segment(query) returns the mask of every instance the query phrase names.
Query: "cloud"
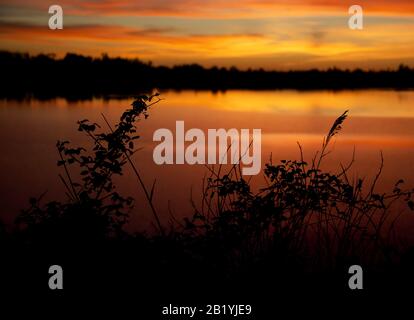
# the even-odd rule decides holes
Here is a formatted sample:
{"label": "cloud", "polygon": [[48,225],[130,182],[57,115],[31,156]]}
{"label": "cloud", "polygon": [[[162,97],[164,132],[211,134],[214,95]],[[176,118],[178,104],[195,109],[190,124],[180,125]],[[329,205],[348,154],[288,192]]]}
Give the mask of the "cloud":
{"label": "cloud", "polygon": [[[336,0],[230,0],[224,1],[216,0],[148,0],[132,1],[98,0],[94,1],[68,0],[60,0],[59,3],[66,13],[74,15],[106,15],[111,16],[115,15],[138,16],[160,16],[198,18],[250,18],[293,15],[298,14],[316,14],[326,12],[340,12],[346,15],[349,4]],[[361,5],[368,13],[384,13],[389,14],[396,13],[410,15],[414,15],[414,2],[410,0],[365,0]],[[29,3],[25,0],[15,0],[12,7],[19,7],[23,10],[34,8],[47,11],[51,1],[41,0],[34,0]],[[9,1],[0,0],[0,5],[9,6]]]}
{"label": "cloud", "polygon": [[[91,24],[75,25],[65,26],[63,30],[50,30],[47,26],[24,23],[18,23],[0,22],[0,38],[3,41],[24,42],[28,47],[46,43],[54,44],[56,49],[61,51],[70,47],[75,48],[81,43],[89,45],[89,49],[97,48],[94,50],[98,50],[104,45],[109,49],[117,48],[126,50],[123,53],[132,51],[139,47],[143,51],[157,53],[161,55],[169,54],[173,52],[180,52],[181,56],[189,56],[193,55],[202,56],[220,54],[224,52],[229,51],[228,48],[232,48],[232,52],[238,52],[238,47],[247,45],[251,47],[263,45],[267,40],[261,34],[187,34],[181,35],[171,33],[175,30],[171,28],[138,28],[115,25],[101,25]],[[95,51],[95,55],[99,53]]]}
{"label": "cloud", "polygon": [[9,1],[0,0],[0,12],[8,14],[0,15],[0,49],[27,51],[33,53],[48,51],[62,55],[69,51],[98,56],[102,51],[109,54],[146,59],[169,64],[191,62],[210,63],[230,65],[272,68],[288,65],[292,68],[307,65],[316,67],[338,62],[346,66],[363,62],[367,60],[373,61],[412,61],[414,49],[413,39],[414,25],[414,1],[400,0],[391,1],[379,0],[365,0],[363,5],[366,15],[363,32],[350,31],[347,26],[348,11],[343,1],[323,0],[229,0],[225,1],[201,0],[142,0],[138,1],[90,0],[60,0],[64,13],[64,30],[49,30],[47,25],[49,1],[35,0],[31,2],[15,0],[11,6]]}
{"label": "cloud", "polygon": [[174,30],[173,28],[132,28],[123,26],[115,25],[83,24],[75,25],[65,25],[64,30],[51,30],[45,25],[41,25],[26,23],[22,23],[4,22],[0,21],[0,34],[4,38],[11,38],[16,39],[20,38],[28,40],[33,37],[38,38],[45,37],[65,40],[69,40],[73,38],[78,38],[98,40],[108,40],[117,41],[138,39],[147,37],[160,36]]}

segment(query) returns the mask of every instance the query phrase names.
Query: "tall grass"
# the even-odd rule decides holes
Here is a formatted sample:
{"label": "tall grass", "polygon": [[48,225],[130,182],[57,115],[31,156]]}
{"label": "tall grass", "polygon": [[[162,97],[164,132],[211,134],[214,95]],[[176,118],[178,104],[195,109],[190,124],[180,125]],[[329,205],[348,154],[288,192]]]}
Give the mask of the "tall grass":
{"label": "tall grass", "polygon": [[227,250],[233,253],[229,256],[234,262],[238,257],[240,262],[257,259],[272,252],[279,256],[305,259],[304,263],[313,268],[336,268],[350,260],[358,261],[373,265],[390,261],[395,257],[398,245],[395,233],[395,223],[405,211],[398,207],[396,203],[405,202],[413,211],[412,190],[402,188],[404,181],[399,179],[391,193],[376,193],[376,186],[383,168],[383,160],[382,153],[378,172],[370,185],[366,185],[364,179],[358,178],[351,179],[348,174],[355,160],[355,151],[349,164],[344,167],[341,163],[339,173],[324,172],[321,168],[324,160],[331,151],[329,147],[333,137],[339,133],[348,115],[347,110],[335,120],[327,135],[323,139],[320,151],[316,152],[310,164],[305,161],[301,145],[298,143],[300,160],[282,160],[275,165],[271,158],[264,168],[265,185],[255,192],[248,181],[241,174],[240,166],[236,165],[223,174],[223,167],[208,167],[209,175],[204,181],[201,207],[194,206],[195,214],[190,222],[186,224],[186,229],[204,237],[218,238],[223,245],[229,245]]}
{"label": "tall grass", "polygon": [[[402,189],[403,181],[399,179],[391,193],[376,193],[376,185],[383,168],[383,159],[371,185],[365,185],[364,179],[351,179],[348,174],[355,157],[337,173],[322,171],[323,160],[330,154],[330,144],[334,136],[339,133],[348,115],[347,111],[338,117],[323,140],[320,151],[315,154],[310,164],[305,161],[301,145],[298,144],[300,155],[299,160],[283,160],[275,164],[271,158],[263,171],[266,183],[257,191],[253,190],[250,182],[242,175],[240,166],[235,165],[225,172],[223,167],[207,166],[208,176],[204,181],[200,207],[194,205],[195,215],[182,221],[175,218],[170,230],[162,225],[153,202],[155,181],[150,188],[146,186],[137,165],[131,157],[136,151],[135,144],[139,137],[136,133],[136,122],[148,116],[148,108],[160,100],[156,95],[138,97],[132,104],[132,108],[125,111],[116,126],[112,127],[103,115],[108,131],[103,131],[100,125],[84,120],[78,122],[78,129],[89,137],[93,143],[91,151],[81,147],[71,147],[68,141],[58,141],[57,146],[59,157],[58,165],[63,167],[64,175],[60,176],[66,190],[67,198],[65,202],[54,201],[41,205],[41,199],[31,199],[31,206],[20,215],[17,221],[21,231],[31,241],[57,239],[64,241],[75,238],[81,241],[104,241],[110,238],[129,239],[135,236],[125,233],[124,228],[134,204],[134,199],[120,195],[113,181],[113,176],[122,175],[125,164],[131,166],[150,208],[159,232],[155,237],[145,236],[152,246],[154,239],[158,239],[165,248],[170,248],[172,244],[197,261],[207,261],[231,273],[244,266],[270,260],[277,260],[287,264],[298,263],[310,268],[336,268],[350,259],[372,264],[380,263],[392,260],[396,252],[394,238],[395,224],[399,216],[405,212],[396,209],[396,203],[405,202],[410,209],[414,209],[412,198],[413,190]],[[73,169],[78,168],[81,179],[75,182]]]}

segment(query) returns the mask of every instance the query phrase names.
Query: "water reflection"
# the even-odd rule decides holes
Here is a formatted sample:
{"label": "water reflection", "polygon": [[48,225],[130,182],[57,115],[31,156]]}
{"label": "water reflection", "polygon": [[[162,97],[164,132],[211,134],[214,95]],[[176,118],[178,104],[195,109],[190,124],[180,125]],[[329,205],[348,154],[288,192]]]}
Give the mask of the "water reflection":
{"label": "water reflection", "polygon": [[[156,202],[165,222],[169,219],[170,211],[179,216],[192,213],[190,199],[197,201],[197,195],[201,187],[201,181],[207,170],[202,166],[177,165],[171,166],[156,166],[152,160],[152,151],[156,144],[152,140],[152,133],[159,128],[174,130],[176,120],[184,120],[186,128],[198,128],[205,130],[212,128],[262,128],[262,160],[267,161],[272,153],[273,160],[299,158],[297,140],[302,144],[306,159],[310,161],[334,119],[345,110],[350,109],[350,117],[345,124],[343,131],[336,139],[333,152],[326,161],[325,168],[332,171],[339,170],[339,163],[345,163],[351,159],[354,147],[356,151],[356,161],[352,174],[369,178],[375,174],[380,162],[379,151],[384,152],[385,168],[379,188],[390,188],[397,179],[402,178],[414,185],[414,108],[414,91],[363,90],[359,91],[304,91],[284,90],[280,91],[231,91],[214,93],[187,91],[161,93],[165,100],[152,108],[149,119],[139,124],[142,150],[135,155],[135,159],[148,184],[157,179]],[[2,148],[0,159],[0,171],[2,184],[0,186],[1,218],[10,223],[19,210],[27,205],[27,199],[31,196],[37,196],[48,190],[47,199],[62,197],[63,189],[57,177],[59,171],[56,165],[57,155],[54,147],[57,139],[68,139],[76,145],[87,143],[87,139],[75,129],[77,120],[86,119],[102,123],[101,112],[112,122],[116,122],[122,112],[130,103],[131,99],[98,99],[82,101],[68,101],[63,98],[45,101],[33,100],[22,101],[0,100],[0,129]],[[133,174],[128,173],[120,180],[122,192],[143,199]],[[132,214],[131,228],[147,228],[151,223],[149,214],[140,205],[140,210]],[[256,186],[263,181],[260,175],[252,179]]]}

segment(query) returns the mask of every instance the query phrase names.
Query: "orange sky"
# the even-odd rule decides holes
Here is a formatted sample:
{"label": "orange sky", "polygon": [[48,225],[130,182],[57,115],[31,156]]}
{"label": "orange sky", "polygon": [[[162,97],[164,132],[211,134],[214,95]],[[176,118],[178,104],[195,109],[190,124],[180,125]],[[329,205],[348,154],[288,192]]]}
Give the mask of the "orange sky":
{"label": "orange sky", "polygon": [[48,7],[53,3],[44,0],[24,1],[20,0],[10,1],[0,0],[0,49],[36,53],[56,53],[63,56],[67,51],[97,56],[104,52],[112,56],[136,57],[159,64],[200,63],[204,65],[235,66],[241,68],[290,69],[323,68],[334,66],[345,68],[394,68],[402,62],[414,67],[414,0],[371,0],[359,2],[364,11],[364,29],[357,31],[348,29],[348,7],[356,2],[325,0],[231,0],[227,1],[199,0],[132,1],[96,0],[91,1],[67,0],[52,2],[62,6],[64,13],[64,30],[48,30]]}

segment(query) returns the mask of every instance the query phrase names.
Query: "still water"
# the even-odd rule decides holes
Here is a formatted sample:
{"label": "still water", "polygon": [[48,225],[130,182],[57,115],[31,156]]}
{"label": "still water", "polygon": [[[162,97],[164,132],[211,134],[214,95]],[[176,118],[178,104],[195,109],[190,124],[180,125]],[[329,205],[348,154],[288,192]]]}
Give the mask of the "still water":
{"label": "still water", "polygon": [[[208,91],[167,91],[161,93],[163,100],[151,108],[149,118],[137,124],[141,138],[138,144],[142,149],[134,155],[134,159],[146,182],[150,186],[156,178],[155,202],[164,222],[168,222],[171,213],[180,218],[193,213],[191,199],[198,203],[203,178],[208,171],[201,165],[157,165],[153,162],[152,153],[157,143],[152,141],[153,132],[160,128],[168,128],[174,132],[176,120],[184,120],[186,129],[198,128],[206,132],[210,129],[262,129],[262,160],[264,164],[272,154],[273,162],[283,159],[299,159],[298,141],[302,145],[306,160],[310,160],[337,116],[349,109],[349,117],[332,145],[332,152],[326,160],[324,168],[330,171],[338,171],[341,163],[345,164],[350,161],[355,147],[356,160],[350,177],[365,177],[368,182],[375,175],[380,163],[380,152],[383,152],[385,166],[379,186],[381,192],[389,190],[398,179],[403,178],[409,186],[414,186],[414,91],[363,90],[359,91],[297,91],[293,90],[271,91],[235,91],[213,93]],[[58,178],[61,168],[56,167],[57,155],[55,144],[58,139],[69,140],[75,145],[88,145],[88,138],[77,130],[76,120],[88,119],[103,124],[101,112],[114,124],[132,99],[115,98],[80,101],[69,101],[63,98],[44,101],[34,100],[17,101],[13,100],[0,100],[0,131],[1,143],[0,166],[0,218],[9,225],[21,209],[28,206],[28,198],[46,193],[45,200],[63,199],[64,189]],[[130,229],[139,230],[151,228],[151,217],[134,175],[128,169],[125,175],[117,180],[123,193],[137,198],[136,208],[131,214]],[[260,174],[252,179],[257,187],[264,182]],[[408,232],[414,225],[410,220],[401,225]]]}

